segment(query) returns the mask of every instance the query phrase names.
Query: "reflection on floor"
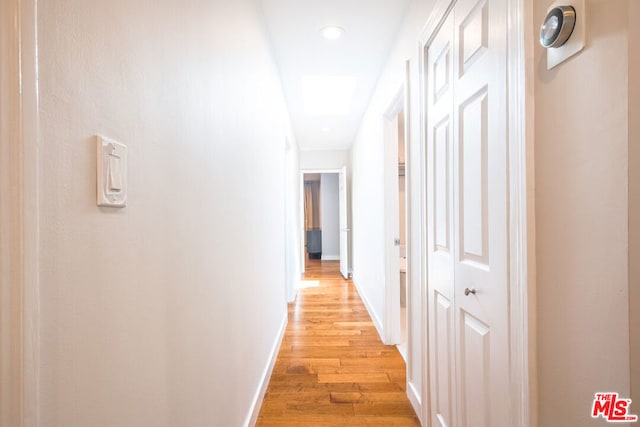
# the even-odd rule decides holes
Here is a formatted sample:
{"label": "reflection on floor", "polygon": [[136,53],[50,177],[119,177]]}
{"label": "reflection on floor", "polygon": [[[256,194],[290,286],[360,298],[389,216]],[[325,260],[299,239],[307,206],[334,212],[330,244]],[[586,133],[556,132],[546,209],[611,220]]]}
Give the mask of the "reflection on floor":
{"label": "reflection on floor", "polygon": [[351,281],[343,279],[339,272],[339,263],[308,260],[304,281],[318,281],[318,286],[305,286],[298,290],[296,301],[289,305],[289,322],[257,423],[258,426],[420,426],[405,391],[405,363],[395,347],[383,345],[365,308]]}

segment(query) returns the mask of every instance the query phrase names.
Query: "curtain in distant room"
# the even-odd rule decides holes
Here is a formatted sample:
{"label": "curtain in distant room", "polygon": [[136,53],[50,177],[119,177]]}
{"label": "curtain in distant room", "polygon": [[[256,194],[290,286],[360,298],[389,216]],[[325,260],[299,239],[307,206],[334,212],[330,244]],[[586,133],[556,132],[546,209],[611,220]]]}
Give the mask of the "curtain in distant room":
{"label": "curtain in distant room", "polygon": [[304,186],[304,196],[305,218],[305,230],[320,229],[320,181],[305,181]]}

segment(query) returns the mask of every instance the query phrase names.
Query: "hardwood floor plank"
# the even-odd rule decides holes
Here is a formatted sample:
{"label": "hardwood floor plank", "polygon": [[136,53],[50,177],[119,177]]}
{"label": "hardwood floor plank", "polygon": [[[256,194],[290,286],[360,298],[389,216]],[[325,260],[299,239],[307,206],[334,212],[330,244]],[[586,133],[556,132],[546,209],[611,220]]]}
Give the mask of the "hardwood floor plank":
{"label": "hardwood floor plank", "polygon": [[295,395],[299,393],[307,393],[316,392],[329,394],[332,392],[360,392],[360,386],[355,383],[320,383],[318,384],[299,384],[293,387],[286,384],[278,384],[270,385],[267,393],[270,399],[276,395],[281,396]]}
{"label": "hardwood floor plank", "polygon": [[372,383],[389,382],[389,378],[387,373],[365,373],[363,374],[318,374],[318,383],[349,383],[354,382],[359,384],[362,383]]}
{"label": "hardwood floor plank", "polygon": [[257,422],[258,426],[420,426],[419,422],[406,395],[405,363],[395,347],[383,344],[352,282],[341,277],[338,262],[308,261],[305,277],[308,286],[299,290],[296,301],[288,306],[289,322]]}
{"label": "hardwood floor plank", "polygon": [[[403,358],[380,357],[378,358],[367,358],[366,365],[367,367],[372,368],[402,369],[403,371],[405,368],[405,364]],[[343,358],[338,361],[340,362],[339,366],[347,367],[350,366],[362,366],[363,364],[361,358]]]}
{"label": "hardwood floor plank", "polygon": [[356,415],[381,416],[401,416],[412,410],[411,404],[407,400],[403,402],[386,403],[388,402],[380,403],[374,403],[354,404],[353,407]]}
{"label": "hardwood floor plank", "polygon": [[340,416],[349,415],[354,415],[354,406],[349,404],[344,405],[338,404],[334,404],[330,402],[325,403],[321,402],[309,401],[311,402],[297,403],[287,403],[285,413],[287,415],[336,415]]}
{"label": "hardwood floor plank", "polygon": [[385,383],[365,383],[359,384],[359,390],[364,393],[370,392],[373,393],[383,393],[399,391],[405,391],[405,384],[402,384],[394,382],[387,382]]}
{"label": "hardwood floor plank", "polygon": [[333,403],[358,403],[362,402],[363,394],[359,392],[330,392],[330,401]]}
{"label": "hardwood floor plank", "polygon": [[418,425],[413,417],[388,417],[344,416],[289,416],[280,417],[272,417],[260,421],[259,425],[266,427],[311,427],[320,426],[343,427],[357,427],[361,426],[378,427],[405,427]]}

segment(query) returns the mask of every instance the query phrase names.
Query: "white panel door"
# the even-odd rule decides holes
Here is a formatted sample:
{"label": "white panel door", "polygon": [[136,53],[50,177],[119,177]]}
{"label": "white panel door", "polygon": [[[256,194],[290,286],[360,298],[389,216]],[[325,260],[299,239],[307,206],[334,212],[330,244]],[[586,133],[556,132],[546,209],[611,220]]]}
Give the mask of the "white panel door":
{"label": "white panel door", "polygon": [[506,114],[506,13],[504,0],[458,0],[426,50],[427,114],[426,138],[427,147],[428,295],[432,426],[508,426],[509,419],[508,264],[508,252]]}
{"label": "white panel door", "polygon": [[450,14],[428,48],[425,71],[427,75],[427,124],[426,128],[427,152],[427,212],[428,230],[427,234],[428,278],[429,345],[430,353],[429,363],[432,407],[431,415],[433,427],[455,426],[455,370],[454,299],[455,295],[453,258],[454,254],[453,214],[452,210],[453,194],[453,171],[452,167],[453,145],[453,117],[452,113],[453,91],[453,14]]}
{"label": "white panel door", "polygon": [[458,0],[454,10],[455,23],[454,28],[455,53],[454,68],[454,186],[455,284],[457,376],[458,422],[460,426],[496,427],[509,425],[509,392],[508,237],[507,199],[508,179],[506,124],[506,9],[504,0]]}
{"label": "white panel door", "polygon": [[340,272],[346,280],[349,276],[349,265],[348,261],[349,257],[349,239],[348,214],[347,207],[348,209],[347,176],[347,170],[346,166],[343,166],[339,174],[339,217],[340,239]]}

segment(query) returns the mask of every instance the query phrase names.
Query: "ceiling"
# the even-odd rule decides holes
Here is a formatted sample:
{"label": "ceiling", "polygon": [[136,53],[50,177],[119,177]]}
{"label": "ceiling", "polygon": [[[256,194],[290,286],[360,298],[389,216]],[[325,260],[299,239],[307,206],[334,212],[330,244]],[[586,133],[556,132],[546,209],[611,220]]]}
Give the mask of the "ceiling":
{"label": "ceiling", "polygon": [[[262,0],[263,11],[280,74],[296,139],[302,150],[317,150],[346,149],[350,147],[356,135],[363,114],[370,100],[380,73],[387,59],[396,34],[402,21],[409,0]],[[303,85],[304,78],[310,76],[344,76],[356,81],[351,106],[347,114],[308,114],[305,105]],[[342,27],[345,31],[339,40],[325,40],[320,30],[330,25]]]}

